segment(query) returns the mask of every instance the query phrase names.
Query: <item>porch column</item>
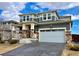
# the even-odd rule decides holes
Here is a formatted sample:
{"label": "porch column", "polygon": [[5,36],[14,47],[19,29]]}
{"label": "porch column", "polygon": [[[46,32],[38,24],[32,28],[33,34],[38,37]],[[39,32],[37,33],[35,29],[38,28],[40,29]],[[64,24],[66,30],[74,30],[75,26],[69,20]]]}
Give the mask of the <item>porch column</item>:
{"label": "porch column", "polygon": [[11,36],[13,37],[11,37],[12,39],[15,38],[16,31],[15,26],[12,26]]}
{"label": "porch column", "polygon": [[31,26],[31,38],[34,38],[34,25],[36,25],[32,23]]}
{"label": "porch column", "polygon": [[15,31],[15,26],[12,26],[12,31]]}
{"label": "porch column", "polygon": [[27,30],[29,30],[29,29],[28,25],[24,24],[22,24],[22,30],[23,38],[28,38],[28,35]]}
{"label": "porch column", "polygon": [[26,35],[26,25],[24,24],[22,24],[22,37],[24,38],[28,37]]}
{"label": "porch column", "polygon": [[22,26],[22,30],[26,30],[26,25],[24,23]]}

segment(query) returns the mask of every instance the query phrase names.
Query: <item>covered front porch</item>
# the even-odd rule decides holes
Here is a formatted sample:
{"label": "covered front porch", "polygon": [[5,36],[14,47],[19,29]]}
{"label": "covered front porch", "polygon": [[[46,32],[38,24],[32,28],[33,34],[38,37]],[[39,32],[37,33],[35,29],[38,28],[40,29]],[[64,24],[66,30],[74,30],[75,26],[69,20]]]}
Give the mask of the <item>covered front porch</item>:
{"label": "covered front porch", "polygon": [[[35,30],[35,25],[37,24],[33,23],[19,23],[21,24],[13,25],[12,30],[13,34],[17,33],[16,35],[19,35],[21,39],[24,38],[30,38],[35,39],[36,38],[37,40],[37,34],[38,34]],[[13,36],[14,36],[15,35],[13,35]]]}

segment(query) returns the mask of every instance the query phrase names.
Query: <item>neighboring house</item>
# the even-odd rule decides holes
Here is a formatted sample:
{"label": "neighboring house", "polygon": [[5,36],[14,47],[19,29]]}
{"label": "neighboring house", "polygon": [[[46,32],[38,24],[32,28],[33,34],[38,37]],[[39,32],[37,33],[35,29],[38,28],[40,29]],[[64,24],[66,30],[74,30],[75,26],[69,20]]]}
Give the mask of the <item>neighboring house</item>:
{"label": "neighboring house", "polygon": [[18,22],[11,20],[10,21],[6,21],[0,22],[0,36],[1,40],[7,40],[12,39],[13,35],[12,29],[13,25],[12,27],[13,24],[18,24]]}
{"label": "neighboring house", "polygon": [[52,42],[63,43],[67,41],[68,39],[69,41],[69,34],[71,33],[70,30],[70,29],[72,25],[71,20],[71,16],[59,16],[57,12],[58,11],[48,11],[50,12],[45,12],[36,14],[32,13],[28,14],[20,14],[19,17],[20,15],[20,20],[19,24],[16,25],[16,23],[13,28],[14,28],[14,31],[17,31],[15,29],[18,27],[20,31],[20,35],[21,33],[22,35],[21,34],[22,38],[36,38],[36,35],[34,34],[39,34],[37,35],[38,37],[40,42]]}
{"label": "neighboring house", "polygon": [[79,34],[72,34],[72,41],[75,42],[79,42]]}
{"label": "neighboring house", "polygon": [[78,52],[79,48],[79,34],[72,34],[71,38],[72,38],[68,43],[68,48],[70,49],[77,50]]}

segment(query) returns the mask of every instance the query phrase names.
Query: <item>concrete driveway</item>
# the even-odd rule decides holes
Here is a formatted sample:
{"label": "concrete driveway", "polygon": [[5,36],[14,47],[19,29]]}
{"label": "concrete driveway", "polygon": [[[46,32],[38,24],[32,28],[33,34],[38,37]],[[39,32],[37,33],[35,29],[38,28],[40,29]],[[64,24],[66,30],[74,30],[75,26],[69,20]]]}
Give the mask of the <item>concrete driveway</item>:
{"label": "concrete driveway", "polygon": [[65,44],[63,43],[48,43],[42,42],[40,43],[36,43],[26,44],[21,47],[20,47],[16,49],[3,54],[1,55],[6,56],[61,56],[64,48],[65,46]]}

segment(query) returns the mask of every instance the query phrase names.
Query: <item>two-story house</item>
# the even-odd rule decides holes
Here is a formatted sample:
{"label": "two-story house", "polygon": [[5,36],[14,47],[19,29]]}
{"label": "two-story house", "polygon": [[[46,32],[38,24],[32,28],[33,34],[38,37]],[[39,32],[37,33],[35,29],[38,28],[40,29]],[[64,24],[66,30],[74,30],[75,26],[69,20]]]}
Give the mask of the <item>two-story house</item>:
{"label": "two-story house", "polygon": [[40,43],[41,42],[57,42],[61,43],[62,41],[62,43],[67,41],[68,39],[68,34],[70,34],[70,29],[72,24],[71,21],[71,16],[59,16],[57,12],[58,11],[47,11],[49,12],[45,12],[36,14],[32,13],[26,14],[20,14],[19,17],[20,15],[20,20],[19,24],[13,26],[15,27],[12,28],[19,27],[20,29],[20,31],[23,36],[23,38],[34,38],[36,33],[38,33]]}

